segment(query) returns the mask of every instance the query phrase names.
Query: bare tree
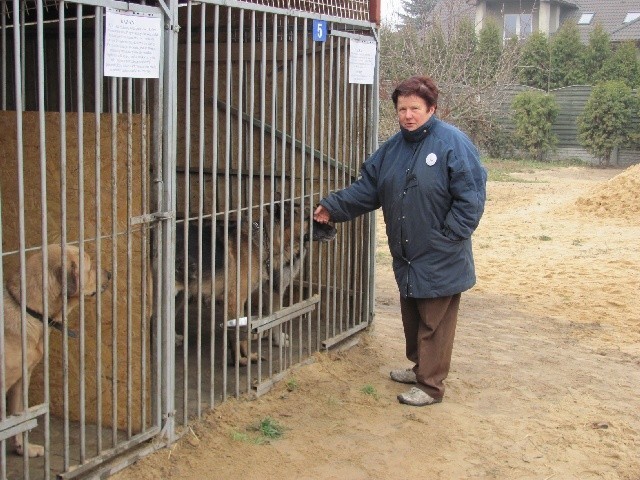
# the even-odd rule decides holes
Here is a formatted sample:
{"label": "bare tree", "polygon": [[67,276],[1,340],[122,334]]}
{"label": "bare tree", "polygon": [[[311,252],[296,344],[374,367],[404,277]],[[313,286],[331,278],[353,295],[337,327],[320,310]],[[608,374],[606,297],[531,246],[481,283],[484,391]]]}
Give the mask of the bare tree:
{"label": "bare tree", "polygon": [[440,0],[402,0],[402,5],[404,13],[399,15],[404,26],[413,26],[420,25],[425,22]]}
{"label": "bare tree", "polygon": [[[381,30],[381,136],[385,138],[397,130],[396,115],[389,100],[394,87],[405,78],[418,74],[425,74],[434,78],[441,91],[437,115],[462,129],[478,143],[483,144],[497,127],[498,114],[509,104],[510,96],[506,86],[516,82],[520,47],[516,40],[503,44],[500,36],[497,41],[500,51],[479,48],[471,13],[465,0],[441,0],[431,14],[427,23],[421,26],[407,26],[394,31],[384,26]],[[499,29],[495,29],[494,35],[499,35]],[[495,45],[495,40],[486,43]]]}

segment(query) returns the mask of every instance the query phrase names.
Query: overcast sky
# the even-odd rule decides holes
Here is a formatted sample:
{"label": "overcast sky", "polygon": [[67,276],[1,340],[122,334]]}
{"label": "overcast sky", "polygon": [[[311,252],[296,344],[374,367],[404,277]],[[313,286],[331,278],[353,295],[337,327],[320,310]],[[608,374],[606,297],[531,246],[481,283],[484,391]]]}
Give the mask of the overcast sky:
{"label": "overcast sky", "polygon": [[401,0],[381,0],[381,14],[383,22],[395,23],[398,19],[397,18],[397,13],[401,8]]}

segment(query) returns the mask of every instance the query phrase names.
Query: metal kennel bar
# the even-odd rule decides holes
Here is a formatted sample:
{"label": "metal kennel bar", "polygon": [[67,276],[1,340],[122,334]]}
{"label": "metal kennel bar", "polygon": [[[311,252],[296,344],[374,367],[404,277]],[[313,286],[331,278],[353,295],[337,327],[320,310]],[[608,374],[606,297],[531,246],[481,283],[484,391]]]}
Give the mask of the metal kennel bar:
{"label": "metal kennel bar", "polygon": [[[61,317],[63,335],[43,327],[43,361],[37,364],[30,383],[24,383],[23,414],[11,415],[5,400],[7,390],[4,360],[0,362],[0,478],[70,478],[96,474],[114,459],[164,432],[161,441],[148,446],[151,450],[176,437],[171,420],[173,393],[162,396],[163,378],[173,378],[173,369],[167,368],[162,353],[163,343],[174,342],[162,329],[173,332],[167,325],[174,286],[170,278],[163,282],[163,274],[174,272],[171,230],[167,220],[172,218],[175,166],[174,112],[164,116],[163,99],[175,99],[175,86],[161,73],[164,66],[176,75],[170,59],[162,62],[160,79],[106,78],[103,72],[104,31],[107,8],[161,19],[160,24],[173,27],[175,19],[166,17],[165,8],[110,1],[51,2],[15,0],[1,3],[2,110],[0,124],[6,133],[0,141],[4,161],[0,203],[2,244],[0,274],[4,283],[14,275],[20,276],[21,378],[27,379],[27,324],[32,324],[28,258],[42,253],[41,272],[49,269],[48,244],[62,246],[60,271],[84,271],[91,261],[96,271],[110,270],[109,290],[101,291],[102,276],[97,274],[95,301],[79,296],[77,304],[63,295]],[[23,431],[26,442],[43,445],[43,457],[16,456],[5,440]],[[60,290],[85,292],[92,274],[74,279],[60,273]],[[42,314],[48,318],[53,276],[42,275]],[[0,359],[4,358],[7,339],[4,320],[5,298],[0,319]],[[158,30],[170,46],[175,43],[174,28]],[[161,46],[161,60],[167,50],[176,51]],[[78,256],[72,255],[70,248],[77,248]]]}
{"label": "metal kennel bar", "polygon": [[[178,177],[176,231],[183,240],[177,253],[186,267],[179,272],[181,284],[193,283],[176,313],[176,331],[184,340],[177,350],[176,418],[184,425],[230,395],[261,394],[319,349],[332,347],[367,326],[372,316],[372,295],[373,247],[371,218],[363,218],[341,227],[337,239],[328,245],[309,241],[298,264],[286,256],[304,242],[306,223],[319,199],[331,190],[350,184],[357,177],[357,167],[375,147],[375,85],[351,86],[348,82],[350,40],[376,41],[374,28],[368,23],[329,17],[327,43],[313,42],[308,34],[317,15],[236,1],[187,2],[179,7],[178,72],[178,117],[184,133],[178,136]],[[253,355],[264,359],[255,363],[240,363]],[[232,327],[247,317],[247,328]],[[246,358],[237,353],[246,341]],[[253,282],[264,268],[264,281]],[[295,272],[283,282],[282,272]],[[239,253],[249,264],[234,259]],[[233,301],[246,298],[246,305]],[[262,341],[251,334],[264,334]],[[289,234],[288,221],[295,233]]]}
{"label": "metal kennel bar", "polygon": [[[23,99],[21,92],[24,72],[21,67],[21,59],[23,58],[22,39],[19,16],[15,14],[18,10],[18,2],[13,1],[13,66],[16,110],[15,123],[16,149],[13,153],[16,161],[18,209],[17,219],[18,227],[18,254],[20,261],[19,297],[3,295],[0,316],[0,458],[0,477],[6,478],[8,473],[6,450],[6,440],[16,434],[23,435],[24,448],[29,449],[29,431],[37,425],[37,418],[46,416],[48,409],[44,403],[32,408],[29,407],[27,329],[27,319],[26,300],[27,296],[25,268],[26,249],[25,232],[25,187],[23,166],[24,162],[22,107]],[[20,376],[15,385],[7,385],[8,373],[5,368],[4,359],[16,352],[4,353],[9,348],[5,341],[18,340],[20,352],[20,368],[13,368],[20,371]],[[5,11],[8,6],[3,1],[2,8],[3,26],[2,39],[2,49],[3,105],[6,104],[7,87],[6,60],[8,51],[7,46]],[[8,326],[9,335],[5,336],[11,315],[5,316],[10,304],[17,300],[20,304],[20,315],[18,329],[20,338],[16,339],[15,330]],[[15,401],[5,402],[7,393],[20,387],[24,393],[17,406]],[[28,470],[30,465],[29,457],[25,456],[22,465],[23,470]],[[21,412],[11,412],[7,409],[13,403]],[[46,280],[43,280],[43,297],[47,290]],[[42,346],[46,353],[48,347],[46,339]],[[4,268],[0,267],[4,286]],[[2,202],[0,202],[0,212],[2,209]],[[0,249],[4,258],[5,253]],[[45,303],[44,310],[48,310]]]}
{"label": "metal kennel bar", "polygon": [[[376,146],[377,77],[373,85],[348,84],[350,42],[365,39],[376,42],[376,26],[367,21],[361,0],[351,0],[346,11],[352,19],[336,17],[340,10],[314,1],[307,12],[276,1],[243,2],[234,0],[121,2],[114,0],[0,0],[0,129],[0,150],[6,159],[0,185],[0,278],[19,280],[21,377],[26,379],[30,294],[28,260],[38,253],[43,316],[57,315],[48,299],[57,277],[45,274],[53,257],[46,246],[61,246],[59,291],[77,290],[77,297],[63,295],[60,317],[63,333],[42,326],[44,357],[31,376],[19,415],[8,410],[4,355],[9,337],[5,331],[7,297],[0,302],[0,478],[71,478],[104,476],[177,439],[191,422],[230,396],[261,395],[323,349],[329,349],[368,325],[372,318],[373,216],[338,226],[334,240],[311,222],[312,211],[323,196],[356,180],[357,167]],[[107,34],[118,15],[159,20],[159,77],[106,76]],[[10,438],[24,431],[26,442],[43,446],[43,457],[18,457],[10,447]],[[326,41],[314,41],[310,35],[315,20],[325,21]],[[89,276],[68,276],[91,266]]]}

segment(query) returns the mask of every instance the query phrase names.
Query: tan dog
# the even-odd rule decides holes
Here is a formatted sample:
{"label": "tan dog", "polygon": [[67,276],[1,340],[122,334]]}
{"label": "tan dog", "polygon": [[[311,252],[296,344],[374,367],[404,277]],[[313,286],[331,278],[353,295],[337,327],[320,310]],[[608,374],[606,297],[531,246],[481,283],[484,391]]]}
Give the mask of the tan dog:
{"label": "tan dog", "polygon": [[[62,330],[63,298],[67,296],[68,313],[79,304],[80,293],[80,252],[76,246],[66,246],[66,273],[62,269],[62,249],[60,245],[52,244],[47,247],[48,257],[48,320],[42,317],[43,307],[42,284],[42,253],[38,252],[29,256],[26,261],[27,359],[27,387],[33,370],[43,359],[44,338],[43,322]],[[4,318],[5,354],[4,358],[7,400],[7,409],[9,414],[20,414],[23,410],[22,351],[20,289],[20,272],[9,275],[4,291]],[[97,294],[98,277],[90,256],[86,252],[84,256],[83,295],[90,296]],[[33,457],[45,455],[43,446],[30,444],[27,452],[24,448],[22,434],[14,436],[14,445],[16,453]],[[107,287],[111,276],[110,272],[103,270],[100,277],[103,292]],[[67,290],[62,292],[63,278],[66,274]]]}

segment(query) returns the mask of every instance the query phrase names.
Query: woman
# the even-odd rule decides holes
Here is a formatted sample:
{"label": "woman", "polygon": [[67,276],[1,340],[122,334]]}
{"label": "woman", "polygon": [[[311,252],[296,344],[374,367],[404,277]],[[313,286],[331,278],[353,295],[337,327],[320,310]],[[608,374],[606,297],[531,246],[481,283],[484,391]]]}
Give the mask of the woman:
{"label": "woman", "polygon": [[475,285],[475,271],[472,252],[471,237],[483,214],[486,195],[486,172],[480,161],[477,149],[463,132],[436,117],[438,89],[433,80],[425,76],[414,76],[398,84],[392,95],[401,130],[383,144],[362,166],[360,178],[347,188],[332,193],[320,201],[314,213],[315,220],[322,223],[347,221],[382,206],[389,246],[393,259],[393,267],[400,294],[400,304],[406,344],[406,356],[415,365],[405,370],[395,370],[390,372],[391,380],[416,385],[397,397],[401,403],[417,406],[429,405],[441,402],[445,391],[444,381],[449,371],[461,293]]}

